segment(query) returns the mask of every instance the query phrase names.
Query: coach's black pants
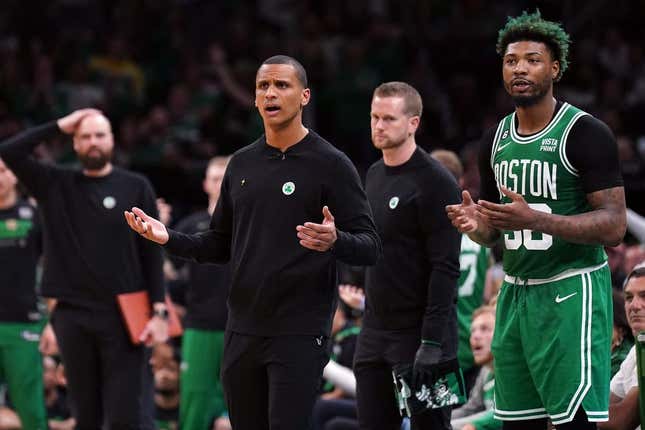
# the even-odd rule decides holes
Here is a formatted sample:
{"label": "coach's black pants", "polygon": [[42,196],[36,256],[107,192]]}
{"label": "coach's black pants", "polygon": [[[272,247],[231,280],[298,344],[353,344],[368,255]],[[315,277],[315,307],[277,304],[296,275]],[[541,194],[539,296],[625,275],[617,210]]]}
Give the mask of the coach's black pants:
{"label": "coach's black pants", "polygon": [[67,379],[72,412],[77,422],[77,430],[98,430],[105,425],[107,429],[121,430],[140,429],[155,429],[151,415],[152,407],[152,379],[147,358],[149,354],[144,347],[131,344],[118,309],[110,310],[89,309],[59,302],[54,310],[51,321],[56,335],[64,366]]}
{"label": "coach's black pants", "polygon": [[[395,397],[392,373],[392,368],[396,365],[413,363],[416,352],[420,344],[420,329],[392,331],[376,330],[364,327],[359,336],[355,355],[354,368],[357,385],[357,405],[360,430],[397,430],[401,428],[402,418],[399,412]],[[411,422],[412,430],[444,430],[451,429],[450,422],[450,416],[451,408],[440,408],[412,417]]]}
{"label": "coach's black pants", "polygon": [[229,415],[233,429],[238,430],[306,430],[310,428],[312,408],[320,387],[322,371],[328,361],[327,338],[310,336],[287,336],[265,337],[244,335],[228,331],[225,334],[225,344],[222,365],[222,379]]}

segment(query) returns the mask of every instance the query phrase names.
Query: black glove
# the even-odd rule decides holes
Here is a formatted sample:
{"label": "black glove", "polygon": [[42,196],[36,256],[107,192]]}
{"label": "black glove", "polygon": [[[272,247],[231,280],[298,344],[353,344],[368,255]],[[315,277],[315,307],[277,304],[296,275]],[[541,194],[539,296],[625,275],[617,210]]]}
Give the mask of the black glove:
{"label": "black glove", "polygon": [[440,375],[437,373],[442,354],[442,350],[438,344],[425,341],[423,341],[416,353],[413,368],[413,389],[418,390],[424,385],[429,388],[433,385],[435,381]]}

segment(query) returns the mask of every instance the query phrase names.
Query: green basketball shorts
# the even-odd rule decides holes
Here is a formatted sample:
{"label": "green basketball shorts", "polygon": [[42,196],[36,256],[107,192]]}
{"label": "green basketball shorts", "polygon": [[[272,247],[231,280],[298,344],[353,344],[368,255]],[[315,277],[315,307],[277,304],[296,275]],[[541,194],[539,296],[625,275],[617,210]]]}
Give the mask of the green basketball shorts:
{"label": "green basketball shorts", "polygon": [[492,347],[495,377],[495,418],[507,421],[526,420],[549,417],[555,425],[570,422],[582,405],[590,421],[608,421],[608,411],[610,371],[610,348],[613,319],[612,294],[609,268],[604,264],[590,268],[570,270],[549,279],[518,279],[506,276],[498,297],[496,324]]}

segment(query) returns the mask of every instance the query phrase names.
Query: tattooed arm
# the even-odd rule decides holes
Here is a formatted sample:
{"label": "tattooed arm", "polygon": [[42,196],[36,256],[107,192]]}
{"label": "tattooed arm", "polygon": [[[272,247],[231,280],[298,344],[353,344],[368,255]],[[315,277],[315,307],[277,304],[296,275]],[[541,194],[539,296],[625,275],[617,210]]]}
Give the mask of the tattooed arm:
{"label": "tattooed arm", "polygon": [[529,229],[557,236],[569,242],[583,244],[601,244],[607,246],[615,246],[621,242],[626,230],[626,213],[624,188],[620,186],[597,191],[587,194],[587,200],[592,208],[589,212],[569,216],[552,214],[531,209],[521,195],[502,187],[502,192],[511,199],[511,203],[505,204],[498,204],[480,200],[478,210],[486,223],[495,228],[506,230],[518,230]]}
{"label": "tattooed arm", "polygon": [[601,244],[605,246],[616,246],[621,242],[626,230],[626,212],[624,187],[615,187],[587,194],[587,199],[593,210],[586,213],[570,216],[553,215],[545,216],[538,214],[534,230],[560,237],[570,242],[585,244]]}

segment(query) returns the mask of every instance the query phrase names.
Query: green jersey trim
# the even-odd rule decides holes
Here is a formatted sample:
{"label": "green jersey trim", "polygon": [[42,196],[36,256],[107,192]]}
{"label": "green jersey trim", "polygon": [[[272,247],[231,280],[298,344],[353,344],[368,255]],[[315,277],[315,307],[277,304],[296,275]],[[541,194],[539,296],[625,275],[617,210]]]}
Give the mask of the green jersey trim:
{"label": "green jersey trim", "polygon": [[578,171],[571,163],[568,159],[566,155],[566,145],[568,140],[568,136],[572,127],[577,121],[581,116],[588,115],[585,111],[580,111],[574,115],[574,116],[563,132],[562,142],[559,148],[559,154],[563,165],[568,172],[573,175],[577,177],[579,176]]}
{"label": "green jersey trim", "polygon": [[491,166],[493,169],[495,155],[497,151],[497,148],[501,139],[500,138],[501,132],[504,128],[505,123],[507,118],[503,118],[499,123],[497,128],[493,142],[493,147],[492,147],[490,160]]}
{"label": "green jersey trim", "polygon": [[511,138],[516,142],[520,144],[525,144],[534,142],[541,138],[547,134],[558,124],[560,120],[569,109],[571,105],[565,102],[562,106],[559,111],[556,115],[544,129],[540,132],[536,134],[524,137],[521,136],[516,132],[514,124],[515,124],[516,112],[512,112],[511,119],[510,130]]}
{"label": "green jersey trim", "polygon": [[494,418],[505,421],[514,421],[535,419],[548,417],[548,415],[545,408],[539,408],[523,410],[511,411],[507,411],[499,409],[496,406],[494,409]]}

